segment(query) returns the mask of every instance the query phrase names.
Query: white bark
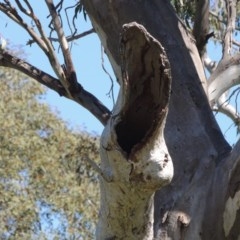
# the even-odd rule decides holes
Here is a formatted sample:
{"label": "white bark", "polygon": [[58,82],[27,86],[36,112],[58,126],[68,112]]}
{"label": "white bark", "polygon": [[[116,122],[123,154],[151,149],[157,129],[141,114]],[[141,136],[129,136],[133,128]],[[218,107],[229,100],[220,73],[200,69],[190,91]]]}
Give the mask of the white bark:
{"label": "white bark", "polygon": [[221,112],[231,118],[236,125],[240,126],[239,114],[234,106],[230,104],[230,100],[227,96],[226,91],[229,91],[233,87],[240,84],[240,67],[239,63],[240,55],[236,54],[234,57],[223,59],[221,60],[216,69],[212,74],[209,79],[208,86],[208,96],[210,104],[213,110]]}
{"label": "white bark", "polygon": [[236,84],[240,84],[240,65],[233,65],[229,67],[228,67],[223,71],[218,74],[214,80],[210,81],[208,88],[209,102],[210,100],[211,105],[214,105],[222,94],[232,87],[238,85]]}
{"label": "white bark", "polygon": [[[165,143],[163,132],[166,117],[170,86],[170,79],[169,64],[164,51],[159,42],[152,38],[142,26],[135,23],[131,23],[123,26],[123,32],[121,38],[122,72],[120,93],[115,107],[113,112],[113,116],[109,121],[102,135],[101,142],[101,168],[109,182],[102,178],[100,183],[101,195],[101,204],[98,227],[96,235],[98,239],[153,239],[153,204],[154,194],[156,190],[161,188],[171,181],[173,174],[173,168],[172,161]],[[146,120],[141,118],[147,116]]]}

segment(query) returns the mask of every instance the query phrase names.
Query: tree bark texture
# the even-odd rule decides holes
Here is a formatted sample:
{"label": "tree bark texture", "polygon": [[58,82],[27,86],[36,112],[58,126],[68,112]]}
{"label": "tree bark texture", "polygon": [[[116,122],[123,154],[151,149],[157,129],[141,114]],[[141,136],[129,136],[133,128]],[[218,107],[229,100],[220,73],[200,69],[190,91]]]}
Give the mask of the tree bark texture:
{"label": "tree bark texture", "polygon": [[101,144],[101,169],[103,170],[105,178],[101,180],[101,205],[97,230],[97,239],[153,239],[153,218],[154,194],[156,190],[167,184],[171,181],[173,174],[173,168],[171,158],[166,146],[163,133],[168,107],[171,77],[170,72],[170,66],[163,48],[142,26],[133,22],[133,23],[123,25],[120,41],[121,69],[121,90],[111,118],[102,135]]}
{"label": "tree bark texture", "polygon": [[[239,156],[240,144],[238,143],[232,151],[222,135],[211,111],[204,89],[206,81],[200,57],[193,37],[182,24],[176,16],[169,2],[165,0],[154,0],[150,1],[142,0],[121,0],[117,1],[85,0],[84,4],[95,29],[98,34],[111,62],[115,73],[121,85],[120,95],[112,117],[102,135],[102,168],[112,174],[113,169],[118,169],[116,175],[120,178],[131,175],[131,165],[140,163],[143,152],[134,159],[129,157],[140,145],[143,150],[141,139],[147,139],[146,143],[152,138],[148,137],[148,131],[153,125],[148,122],[148,116],[145,116],[146,122],[142,127],[143,121],[139,121],[139,128],[143,127],[137,138],[132,139],[132,127],[137,121],[131,123],[132,116],[131,103],[135,108],[137,103],[149,104],[153,106],[151,100],[143,100],[144,95],[139,94],[139,98],[129,97],[129,88],[136,88],[141,92],[142,83],[139,87],[134,80],[133,85],[126,86],[124,74],[124,66],[119,45],[121,39],[120,34],[124,25],[133,22],[143,25],[147,32],[161,44],[170,63],[172,82],[169,109],[164,132],[164,137],[173,163],[174,173],[172,182],[163,188],[160,184],[154,198],[155,202],[153,233],[145,237],[132,239],[219,239],[238,239],[240,235],[239,221],[240,217],[239,204]],[[136,201],[135,208],[150,208],[150,204],[143,204],[132,196],[129,191],[133,188],[134,194],[141,191],[137,186],[148,192],[142,185],[142,176],[133,174],[137,180],[130,186],[124,185],[123,191],[128,193],[129,201],[123,199],[122,204],[127,206],[130,201]],[[134,52],[136,57],[134,61],[129,64],[127,72],[134,78],[139,76],[139,63],[143,73],[145,68],[149,68],[148,64],[138,59],[137,51],[144,52],[138,43]],[[101,202],[109,201],[107,192],[115,191],[115,201],[121,189],[122,183],[116,188],[111,189],[111,184],[102,179],[101,187],[102,195]],[[140,215],[133,215],[132,219],[126,219],[123,225],[139,223],[139,217],[143,215],[139,209]],[[110,215],[112,220],[122,216],[118,211],[105,213]],[[98,231],[103,231],[108,227],[100,222]],[[147,195],[145,203],[149,203],[153,193]],[[108,235],[114,239],[124,239],[116,235]],[[155,118],[154,110],[149,118]],[[133,37],[138,34],[131,29]],[[142,119],[144,115],[140,114],[137,118]],[[116,155],[110,153],[115,148]],[[131,139],[129,144],[125,139]],[[141,182],[138,186],[138,176]],[[109,208],[109,212],[115,208]],[[151,51],[153,56],[155,51]],[[160,149],[164,149],[161,144]],[[149,222],[151,226],[151,216]],[[122,232],[126,231],[122,227]],[[159,109],[163,109],[162,105]],[[160,120],[156,117],[156,121]],[[159,135],[155,135],[157,139]]]}

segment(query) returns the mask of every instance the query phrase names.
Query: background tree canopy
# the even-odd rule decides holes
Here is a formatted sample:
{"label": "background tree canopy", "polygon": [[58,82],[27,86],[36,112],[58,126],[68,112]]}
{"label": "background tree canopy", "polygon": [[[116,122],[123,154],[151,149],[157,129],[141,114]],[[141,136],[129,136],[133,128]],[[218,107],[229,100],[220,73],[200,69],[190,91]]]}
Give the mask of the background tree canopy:
{"label": "background tree canopy", "polygon": [[[240,90],[238,77],[231,73],[225,77],[223,81],[214,79],[219,74],[223,72],[223,70],[238,65],[240,42],[240,38],[239,34],[240,28],[240,5],[239,1],[214,0],[204,1],[174,0],[170,0],[176,12],[183,23],[193,35],[195,38],[197,46],[203,61],[208,79],[208,84],[211,106],[213,111],[222,113],[233,121],[233,125],[235,125],[237,134],[239,133],[240,128],[239,105],[239,96]],[[210,47],[208,47],[208,42],[214,42],[218,50],[212,50],[213,54],[210,54]],[[213,97],[214,93],[212,94],[213,90],[217,85],[221,93]],[[236,81],[232,80],[227,81],[228,78],[237,78]],[[228,125],[226,132],[231,128]],[[232,56],[232,60],[226,59]],[[222,59],[223,61],[218,65],[218,64]],[[217,69],[217,70],[213,75],[212,73]],[[222,50],[222,54],[218,53]]]}
{"label": "background tree canopy", "polygon": [[98,138],[83,132],[69,130],[64,122],[52,112],[46,104],[40,103],[45,93],[45,89],[37,83],[27,78],[18,72],[13,70],[0,68],[0,81],[1,85],[0,92],[0,147],[1,151],[0,158],[0,239],[46,239],[52,239],[56,235],[60,239],[92,239],[98,210],[99,194],[96,175],[85,162],[83,158],[89,158],[98,161],[99,157],[98,150]]}

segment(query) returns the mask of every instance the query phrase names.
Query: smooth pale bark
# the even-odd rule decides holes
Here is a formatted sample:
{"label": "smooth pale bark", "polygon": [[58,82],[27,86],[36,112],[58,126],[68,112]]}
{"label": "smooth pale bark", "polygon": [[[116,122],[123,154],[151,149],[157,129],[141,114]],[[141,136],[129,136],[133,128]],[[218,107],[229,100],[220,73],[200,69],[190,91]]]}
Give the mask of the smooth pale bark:
{"label": "smooth pale bark", "polygon": [[210,104],[213,105],[217,102],[219,97],[225,92],[232,87],[237,85],[240,84],[240,63],[239,65],[240,59],[240,54],[236,54],[235,56],[227,58],[225,61],[225,59],[221,61],[216,69],[212,75],[210,76],[208,86],[208,91]]}
{"label": "smooth pale bark", "polygon": [[239,64],[240,54],[236,53],[233,57],[228,56],[224,59],[221,60],[217,67],[213,72],[209,79],[208,84],[208,96],[211,107],[216,111],[221,112],[230,117],[235,124],[240,128],[240,119],[239,114],[237,111],[237,106],[232,105],[229,100],[230,96],[229,97],[226,91],[235,86],[240,84],[240,66]]}
{"label": "smooth pale bark", "polygon": [[[155,197],[154,226],[154,238],[159,239],[205,239],[238,239],[240,232],[240,228],[235,227],[239,224],[239,207],[236,203],[239,198],[238,192],[240,188],[237,178],[239,170],[239,144],[232,152],[222,135],[212,113],[206,96],[202,88],[206,83],[202,64],[193,37],[184,27],[178,19],[168,1],[164,0],[141,1],[133,0],[106,1],[94,0],[84,0],[84,5],[105,48],[117,77],[121,82],[121,57],[119,51],[119,42],[122,25],[134,21],[144,26],[151,35],[159,41],[164,48],[170,63],[172,75],[172,87],[169,110],[165,131],[165,139],[174,165],[174,176],[171,184],[156,192]],[[115,139],[110,146],[121,152],[123,148],[117,144]],[[124,165],[128,159],[119,158],[115,160],[120,162]],[[117,219],[122,216],[117,212],[110,217]],[[140,219],[131,219],[123,225],[130,224]],[[235,187],[230,187],[230,179],[234,179]],[[103,148],[102,161],[111,157],[106,157]],[[235,203],[235,208],[230,209],[230,201]],[[140,201],[136,200],[136,206],[141,207]],[[229,214],[236,217],[230,222]],[[101,202],[105,200],[103,191]],[[122,202],[122,205],[128,205],[128,202]],[[237,238],[229,238],[230,234]],[[122,239],[115,235],[115,239]],[[107,130],[105,130],[102,139],[105,135]],[[127,131],[125,137],[129,137]],[[230,188],[232,192],[229,197]],[[141,239],[152,239],[150,237]],[[117,140],[118,132],[115,137]],[[136,61],[136,69],[138,61]]]}
{"label": "smooth pale bark", "polygon": [[170,83],[171,79],[169,63],[164,50],[160,44],[151,36],[147,32],[142,26],[135,23],[131,23],[123,26],[120,42],[121,66],[121,87],[117,102],[112,115],[102,135],[101,144],[101,168],[106,178],[101,180],[100,184],[101,196],[101,204],[96,239],[153,239],[153,218],[154,194],[156,190],[161,188],[171,181],[173,174],[173,168],[171,158],[165,143],[163,132],[165,123],[170,92]]}

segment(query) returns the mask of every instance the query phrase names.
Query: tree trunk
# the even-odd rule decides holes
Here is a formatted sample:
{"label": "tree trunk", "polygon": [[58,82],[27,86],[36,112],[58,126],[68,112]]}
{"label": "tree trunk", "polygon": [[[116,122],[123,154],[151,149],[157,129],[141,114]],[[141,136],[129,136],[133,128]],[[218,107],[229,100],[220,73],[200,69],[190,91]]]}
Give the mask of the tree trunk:
{"label": "tree trunk", "polygon": [[[195,40],[176,16],[169,2],[165,0],[140,1],[134,0],[105,1],[95,0],[84,0],[84,5],[107,53],[121,87],[118,100],[110,120],[102,135],[101,148],[102,168],[107,178],[101,180],[101,203],[100,218],[97,233],[97,239],[205,239],[238,239],[240,235],[239,221],[240,217],[239,205],[239,162],[240,142],[232,151],[222,135],[211,111],[205,91],[206,81],[202,64],[196,46]],[[168,60],[171,67],[172,86],[166,126],[163,135],[164,122],[168,101],[168,85],[163,84],[169,76],[168,71]],[[160,189],[155,193],[155,200],[154,219],[152,219],[152,199],[156,188]],[[173,163],[174,175],[171,183],[164,187],[171,178],[171,157]],[[140,32],[133,25],[137,26],[146,34],[139,41]],[[161,57],[162,63],[156,64],[156,51]],[[128,30],[128,37],[125,42],[124,23]],[[160,84],[162,90],[157,93],[153,87]],[[135,110],[141,105],[140,114]],[[133,42],[128,45],[129,38]],[[120,44],[124,44],[124,52]],[[147,108],[151,109],[148,115]],[[159,99],[155,98],[159,93]],[[145,30],[138,24],[143,25]]]}
{"label": "tree trunk", "polygon": [[135,23],[131,23],[123,26],[120,42],[121,62],[122,75],[120,79],[121,85],[121,90],[111,118],[102,135],[101,146],[101,168],[104,173],[105,179],[101,179],[101,205],[99,222],[97,230],[97,239],[153,239],[153,211],[154,201],[153,197],[156,190],[162,187],[171,181],[173,174],[173,169],[172,162],[165,143],[163,132],[167,111],[168,103],[170,92],[170,67],[164,50],[160,44],[151,36],[146,31],[142,26]]}

